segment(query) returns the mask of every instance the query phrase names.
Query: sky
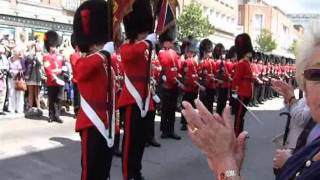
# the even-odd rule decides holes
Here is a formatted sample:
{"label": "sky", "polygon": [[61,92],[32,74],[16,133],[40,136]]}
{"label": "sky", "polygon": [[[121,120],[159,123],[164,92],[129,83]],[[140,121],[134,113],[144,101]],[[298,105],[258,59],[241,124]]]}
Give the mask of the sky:
{"label": "sky", "polygon": [[277,6],[285,13],[320,13],[320,0],[264,0],[267,2],[272,5]]}

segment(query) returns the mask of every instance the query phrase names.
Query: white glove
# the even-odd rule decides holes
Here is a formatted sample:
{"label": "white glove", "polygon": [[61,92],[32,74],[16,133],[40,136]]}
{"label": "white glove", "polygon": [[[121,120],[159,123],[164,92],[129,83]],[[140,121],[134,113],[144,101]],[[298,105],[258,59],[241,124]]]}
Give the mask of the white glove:
{"label": "white glove", "polygon": [[233,91],[235,92],[232,92],[232,98],[237,99],[238,97],[238,96],[237,92]]}
{"label": "white glove", "polygon": [[157,37],[156,33],[151,33],[153,34],[149,34],[146,38],[146,40],[150,41],[151,42],[153,47],[154,47],[157,41]]}
{"label": "white glove", "polygon": [[104,46],[102,50],[107,51],[111,56],[113,54],[115,50],[114,47],[114,42],[110,41],[111,42],[107,42]]}
{"label": "white glove", "polygon": [[167,81],[167,79],[165,75],[163,75],[162,78],[163,81]]}
{"label": "white glove", "polygon": [[58,78],[55,79],[55,80],[58,85],[63,86],[65,85],[65,82],[62,80]]}
{"label": "white glove", "polygon": [[67,72],[68,71],[68,67],[66,66],[62,66],[62,71]]}

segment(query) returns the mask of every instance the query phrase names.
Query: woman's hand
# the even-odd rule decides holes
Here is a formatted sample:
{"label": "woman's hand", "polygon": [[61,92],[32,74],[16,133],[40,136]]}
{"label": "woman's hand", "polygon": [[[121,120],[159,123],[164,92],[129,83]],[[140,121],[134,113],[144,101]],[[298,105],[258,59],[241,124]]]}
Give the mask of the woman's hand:
{"label": "woman's hand", "polygon": [[199,100],[195,100],[196,110],[188,102],[183,102],[184,109],[182,112],[188,122],[189,134],[193,141],[208,158],[209,165],[215,173],[224,171],[229,168],[236,168],[236,170],[240,170],[244,158],[245,150],[245,141],[247,132],[241,133],[237,139],[234,133],[234,129],[232,125],[232,117],[230,111],[230,107],[226,107],[222,117],[217,114],[211,114]]}
{"label": "woman's hand", "polygon": [[278,169],[282,168],[285,163],[289,158],[292,155],[291,150],[284,150],[278,149],[278,151],[277,149],[274,157],[273,160],[273,167],[277,169]]}
{"label": "woman's hand", "polygon": [[272,80],[272,88],[276,91],[281,95],[283,96],[286,103],[290,100],[290,98],[294,96],[294,88],[290,85],[291,83],[289,84],[280,80]]}

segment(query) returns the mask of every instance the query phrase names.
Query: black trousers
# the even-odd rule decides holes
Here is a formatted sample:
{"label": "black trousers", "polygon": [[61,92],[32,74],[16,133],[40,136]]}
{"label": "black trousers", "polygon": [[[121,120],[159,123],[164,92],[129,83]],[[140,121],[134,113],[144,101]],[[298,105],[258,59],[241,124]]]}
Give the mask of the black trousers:
{"label": "black trousers", "polygon": [[82,152],[81,157],[81,163],[82,167],[81,180],[106,180],[109,178],[112,161],[112,149],[108,147],[107,143],[105,139],[95,127],[84,129],[80,131],[81,141],[81,148]]}
{"label": "black trousers", "polygon": [[226,105],[227,99],[228,101],[229,96],[228,91],[229,93],[229,88],[218,88],[218,94],[217,107],[216,112],[221,115]]}
{"label": "black trousers", "polygon": [[247,106],[249,104],[251,97],[246,97],[238,96],[239,100],[236,100],[235,104],[236,108],[235,118],[234,125],[235,133],[236,137],[243,131],[244,127],[244,117],[247,110],[239,101],[240,100],[241,102]]}
{"label": "black trousers", "polygon": [[161,119],[160,130],[165,134],[169,134],[174,133],[175,115],[176,108],[177,106],[177,102],[179,91],[178,89],[167,89],[163,88],[161,98]]}
{"label": "black trousers", "polygon": [[261,91],[259,99],[260,102],[264,102],[266,100],[265,95],[266,86],[267,85],[263,84],[261,86]]}
{"label": "black trousers", "polygon": [[257,83],[255,83],[254,86],[253,96],[252,100],[252,104],[257,104],[260,96],[261,89],[261,85]]}
{"label": "black trousers", "polygon": [[215,100],[216,90],[216,89],[205,88],[207,89],[204,92],[200,92],[200,99],[208,110],[212,113],[213,113],[213,104]]}
{"label": "black trousers", "polygon": [[[184,96],[183,97],[183,101],[187,101],[188,102],[194,107],[195,107],[194,101],[197,97],[198,95],[197,91],[196,93],[194,92],[185,92]],[[182,114],[181,117],[181,124],[186,125],[187,123],[187,122],[184,116]]]}
{"label": "black trousers", "polygon": [[123,178],[124,180],[135,179],[139,179],[141,176],[142,162],[147,136],[148,120],[149,122],[151,114],[152,113],[148,112],[146,117],[142,118],[141,116],[141,112],[137,105],[133,104],[125,107],[125,120],[124,135],[122,147],[122,166]]}
{"label": "black trousers", "polygon": [[61,111],[61,105],[63,97],[64,88],[61,86],[48,86],[48,91],[49,109],[49,118],[53,120],[55,120],[59,119]]}
{"label": "black trousers", "polygon": [[147,142],[149,142],[153,140],[155,136],[155,121],[156,111],[150,111],[150,118],[147,123]]}
{"label": "black trousers", "polygon": [[73,83],[73,93],[74,93],[73,97],[73,101],[74,111],[75,115],[77,115],[80,108],[80,94],[76,83]]}

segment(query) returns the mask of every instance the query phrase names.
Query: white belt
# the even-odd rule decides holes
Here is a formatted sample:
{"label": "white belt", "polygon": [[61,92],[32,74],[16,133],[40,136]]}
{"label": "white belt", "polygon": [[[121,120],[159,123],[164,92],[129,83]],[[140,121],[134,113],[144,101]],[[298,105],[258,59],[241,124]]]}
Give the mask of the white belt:
{"label": "white belt", "polygon": [[141,112],[141,116],[142,118],[146,117],[147,114],[149,110],[149,107],[151,95],[150,90],[146,93],[148,93],[146,100],[146,104],[145,102],[144,107],[143,109],[143,102],[141,97],[137,90],[134,86],[129,79],[125,73],[125,84],[128,89],[129,92],[133,97],[139,108]]}
{"label": "white belt", "polygon": [[[111,148],[112,147],[114,143],[115,131],[115,107],[113,103],[113,108],[112,121],[111,125],[109,123],[109,128],[111,127],[112,129],[112,133],[111,138],[109,138],[108,129],[107,130],[103,122],[100,118],[84,98],[80,95],[81,101],[81,107],[83,111],[94,125],[105,139],[106,139],[108,146],[109,147]],[[115,100],[115,96],[113,96],[113,100],[114,100]],[[109,120],[110,117],[107,116]],[[108,111],[107,114],[108,116]]]}

